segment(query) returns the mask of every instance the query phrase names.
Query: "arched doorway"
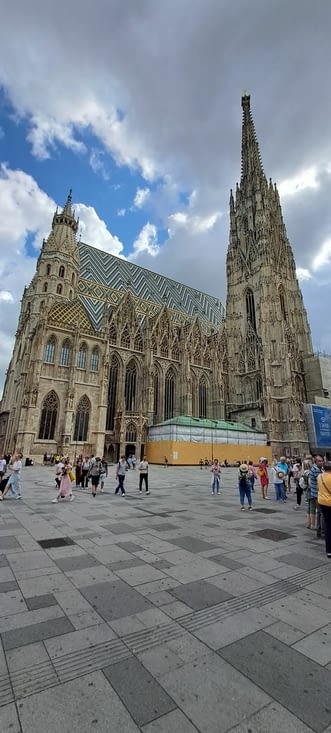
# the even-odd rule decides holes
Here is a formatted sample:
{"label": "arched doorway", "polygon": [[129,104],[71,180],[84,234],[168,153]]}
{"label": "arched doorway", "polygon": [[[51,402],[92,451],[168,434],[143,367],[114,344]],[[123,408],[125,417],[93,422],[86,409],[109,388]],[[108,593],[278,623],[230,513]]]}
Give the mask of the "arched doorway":
{"label": "arched doorway", "polygon": [[125,454],[126,459],[135,455],[136,449],[136,448],[135,444],[127,444],[126,443]]}

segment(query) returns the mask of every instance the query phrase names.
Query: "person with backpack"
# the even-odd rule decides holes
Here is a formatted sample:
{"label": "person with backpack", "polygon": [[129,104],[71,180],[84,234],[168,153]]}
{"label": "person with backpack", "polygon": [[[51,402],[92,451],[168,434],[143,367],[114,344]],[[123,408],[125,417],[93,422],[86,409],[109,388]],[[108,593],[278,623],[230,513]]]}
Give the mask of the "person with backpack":
{"label": "person with backpack", "polygon": [[99,484],[100,479],[100,475],[102,471],[102,465],[101,461],[99,457],[96,457],[93,462],[90,469],[89,474],[91,478],[92,488],[92,496],[95,497],[97,492],[97,488]]}
{"label": "person with backpack", "polygon": [[248,505],[248,510],[252,511],[251,485],[251,481],[249,476],[249,472],[247,464],[241,464],[239,468],[238,481],[239,492],[241,508],[242,512],[246,510],[244,505],[246,496]]}
{"label": "person with backpack", "polygon": [[125,456],[121,456],[120,460],[117,465],[116,472],[116,478],[118,482],[118,484],[115,490],[115,495],[117,495],[120,489],[122,497],[126,496],[125,495],[124,482],[126,474],[127,466],[126,458]]}

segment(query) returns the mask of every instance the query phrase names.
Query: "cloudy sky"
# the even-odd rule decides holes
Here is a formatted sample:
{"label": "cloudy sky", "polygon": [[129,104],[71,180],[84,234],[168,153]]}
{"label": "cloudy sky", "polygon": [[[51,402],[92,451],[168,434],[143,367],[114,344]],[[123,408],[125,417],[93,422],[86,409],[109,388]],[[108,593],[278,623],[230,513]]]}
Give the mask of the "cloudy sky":
{"label": "cloudy sky", "polygon": [[331,322],[328,316],[331,280],[331,99],[329,77],[331,65],[331,4],[325,0],[189,0],[70,0],[31,0],[24,15],[21,0],[0,1],[0,389],[11,352],[23,288],[32,277],[43,236],[47,236],[55,205],[62,205],[71,186],[84,241],[216,295],[225,303],[225,258],[228,239],[228,196],[240,176],[241,96],[244,89],[249,90],[266,175],[278,183],[289,237],[292,242],[316,348],[331,353]]}

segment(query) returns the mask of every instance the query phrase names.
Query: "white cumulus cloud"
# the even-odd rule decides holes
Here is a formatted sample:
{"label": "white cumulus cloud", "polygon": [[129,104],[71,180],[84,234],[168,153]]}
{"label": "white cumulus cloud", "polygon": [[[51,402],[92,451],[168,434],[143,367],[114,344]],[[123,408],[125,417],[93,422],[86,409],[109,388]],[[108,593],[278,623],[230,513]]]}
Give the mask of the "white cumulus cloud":
{"label": "white cumulus cloud", "polygon": [[142,229],[134,242],[133,247],[133,252],[128,259],[135,259],[139,255],[143,253],[147,254],[153,257],[157,255],[160,250],[157,237],[157,229],[155,225],[147,222]]}
{"label": "white cumulus cloud", "polygon": [[142,208],[150,196],[150,190],[148,187],[144,188],[140,188],[138,187],[136,191],[136,192],[133,204],[134,208],[138,209]]}

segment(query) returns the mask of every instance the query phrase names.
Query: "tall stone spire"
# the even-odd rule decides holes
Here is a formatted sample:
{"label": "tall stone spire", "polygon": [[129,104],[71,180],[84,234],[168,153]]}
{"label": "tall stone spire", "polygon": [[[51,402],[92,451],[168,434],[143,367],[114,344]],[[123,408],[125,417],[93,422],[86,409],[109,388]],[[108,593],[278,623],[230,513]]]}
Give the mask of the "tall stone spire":
{"label": "tall stone spire", "polygon": [[53,228],[57,225],[65,225],[71,228],[75,235],[77,232],[79,223],[79,219],[75,220],[75,213],[72,209],[72,189],[70,189],[67,198],[65,205],[60,213],[56,209],[53,219]]}
{"label": "tall stone spire", "polygon": [[241,101],[243,111],[242,132],[241,172],[241,183],[263,178],[265,179],[256,133],[250,107],[250,95],[245,91]]}
{"label": "tall stone spire", "polygon": [[228,374],[228,417],[247,423],[266,432],[276,455],[304,454],[308,445],[302,405],[305,392],[303,361],[312,351],[310,330],[296,274],[293,252],[287,236],[277,189],[271,180],[268,182],[264,173],[250,106],[250,97],[246,92],[241,100],[243,112],[240,186],[236,187],[235,201],[230,193],[230,232],[227,259],[227,296],[226,323],[228,358],[231,368]]}

